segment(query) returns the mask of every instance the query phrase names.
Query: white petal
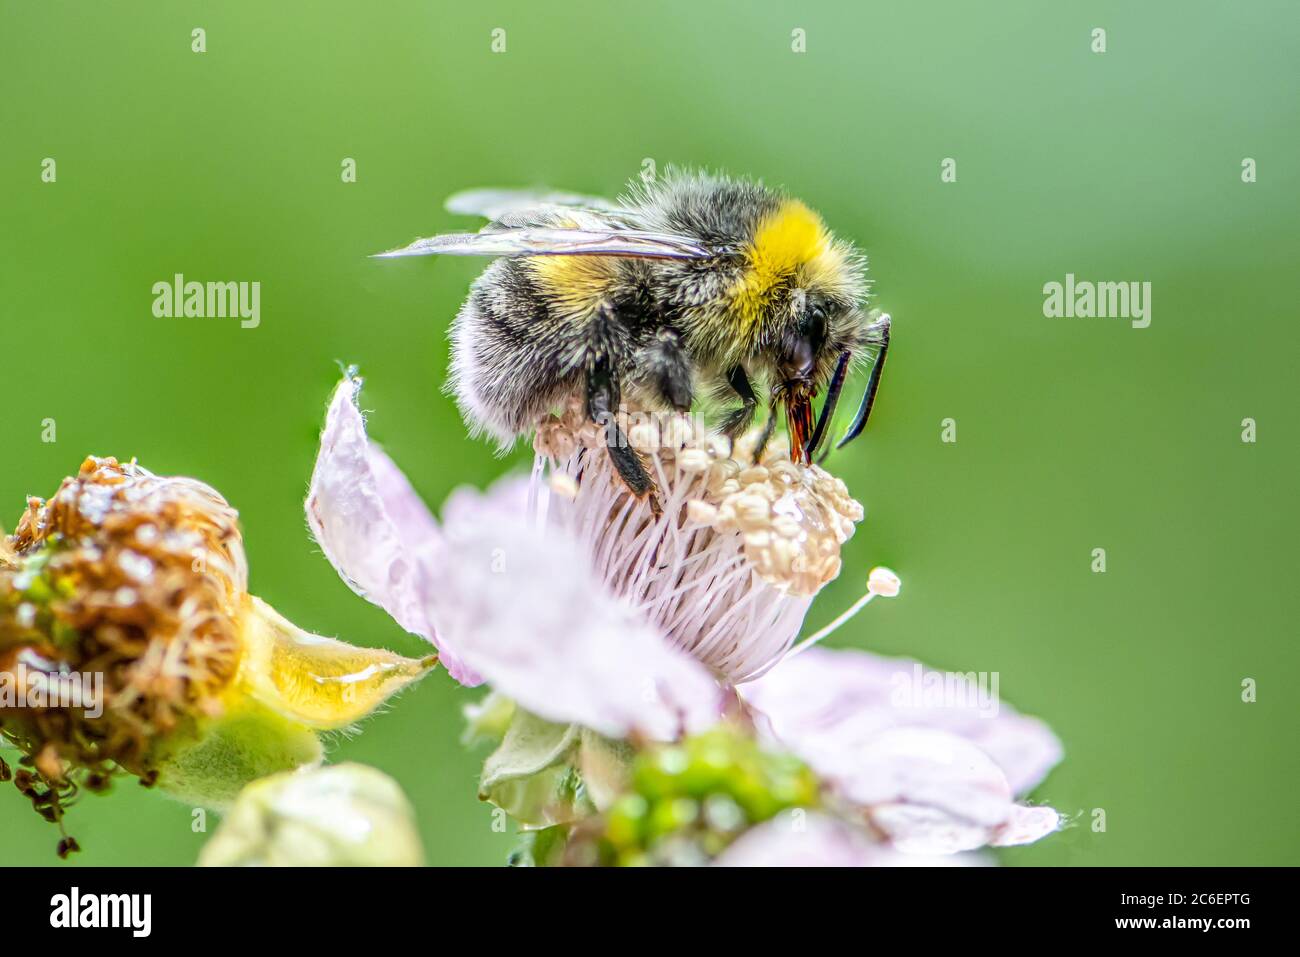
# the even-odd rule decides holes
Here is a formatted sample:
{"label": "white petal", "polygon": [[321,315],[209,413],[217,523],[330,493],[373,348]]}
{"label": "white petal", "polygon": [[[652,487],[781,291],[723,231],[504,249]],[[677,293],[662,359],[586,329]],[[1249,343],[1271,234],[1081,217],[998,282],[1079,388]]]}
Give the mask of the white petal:
{"label": "white petal", "polygon": [[443,666],[463,684],[478,683],[443,636],[435,630],[432,614],[433,602],[430,573],[442,544],[435,520],[397,466],[368,440],[363,419],[356,403],[361,381],[350,377],[339,384],[329,407],[306,507],[309,527],[330,562],[355,592],[383,608],[405,629],[428,640],[438,648]]}
{"label": "white petal", "polygon": [[[551,721],[579,723],[609,736],[623,737],[634,730],[660,740],[708,727],[718,719],[722,692],[708,671],[691,657],[669,646],[659,632],[625,603],[611,596],[593,575],[587,554],[559,528],[540,529],[525,519],[512,518],[466,491],[459,493],[456,507],[445,512],[444,531],[450,552],[438,565],[434,584],[440,594],[456,595],[456,601],[440,605],[439,626],[454,642],[465,663],[520,706]],[[508,484],[482,499],[514,494]]]}
{"label": "white petal", "polygon": [[1059,814],[1050,807],[1036,807],[1016,806],[1010,819],[999,828],[991,842],[994,846],[1011,846],[1032,843],[1061,828],[1062,820]]}
{"label": "white petal", "polygon": [[1037,839],[1055,828],[1055,812],[1043,807],[1030,816],[1013,802],[1016,790],[1036,782],[1060,757],[1060,744],[1040,722],[1020,716],[1003,704],[994,710],[971,697],[934,707],[919,693],[928,672],[912,661],[883,659],[861,652],[814,649],[779,664],[768,675],[741,688],[764,735],[802,757],[847,800],[865,809],[874,825],[902,852],[929,854],[953,853],[995,843]]}
{"label": "white petal", "polygon": [[828,768],[827,776],[840,783],[844,796],[862,806],[881,806],[898,803],[930,807],[958,820],[986,828],[1000,826],[1011,816],[1012,794],[1002,770],[977,747],[948,732],[922,728],[893,728],[878,733],[869,740],[845,749],[841,754],[820,756],[819,763]]}
{"label": "white petal", "polygon": [[937,866],[972,865],[982,863],[976,855],[949,855],[930,858],[899,853],[888,846],[871,840],[861,830],[823,814],[795,810],[787,812],[749,830],[715,860],[714,866],[731,867],[820,867]]}
{"label": "white petal", "polygon": [[935,707],[926,705],[923,688],[927,676],[937,674],[911,660],[886,658],[854,650],[833,650],[817,647],[785,660],[760,679],[741,687],[745,698],[766,715],[773,733],[791,747],[805,741],[810,749],[833,748],[868,739],[877,732],[892,727],[925,727],[948,731],[976,745],[999,765],[1016,795],[1024,794],[1037,785],[1062,756],[1061,744],[1041,720],[1021,715],[1004,703],[997,702],[996,714],[972,699]]}
{"label": "white petal", "polygon": [[990,844],[992,829],[952,815],[936,808],[907,804],[890,804],[871,808],[871,821],[901,854],[925,856],[948,855],[976,849]]}

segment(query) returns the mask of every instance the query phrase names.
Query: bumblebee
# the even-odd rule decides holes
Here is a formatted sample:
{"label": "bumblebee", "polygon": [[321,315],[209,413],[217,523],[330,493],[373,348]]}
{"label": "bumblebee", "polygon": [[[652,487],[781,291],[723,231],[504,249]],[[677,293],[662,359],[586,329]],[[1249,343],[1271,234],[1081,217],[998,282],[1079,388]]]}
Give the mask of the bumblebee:
{"label": "bumblebee", "polygon": [[[386,258],[438,254],[499,256],[474,283],[452,326],[452,367],[448,385],[473,433],[493,435],[506,447],[572,395],[584,396],[590,418],[605,427],[610,460],[632,493],[642,498],[652,490],[651,477],[617,424],[616,413],[625,397],[648,409],[688,411],[702,392],[732,404],[720,428],[733,439],[751,426],[765,391],[770,408],[757,450],[762,454],[783,406],[794,460],[808,465],[822,445],[852,362],[874,354],[869,382],[853,421],[836,446],[842,447],[863,432],[872,408],[889,344],[889,316],[866,314],[866,260],[852,245],[833,236],[816,213],[796,199],[755,182],[699,173],[672,172],[658,182],[634,184],[619,202],[565,193],[475,190],[450,197],[447,210],[491,219],[480,232],[437,235],[379,255]],[[825,389],[826,399],[814,422],[813,399]]]}

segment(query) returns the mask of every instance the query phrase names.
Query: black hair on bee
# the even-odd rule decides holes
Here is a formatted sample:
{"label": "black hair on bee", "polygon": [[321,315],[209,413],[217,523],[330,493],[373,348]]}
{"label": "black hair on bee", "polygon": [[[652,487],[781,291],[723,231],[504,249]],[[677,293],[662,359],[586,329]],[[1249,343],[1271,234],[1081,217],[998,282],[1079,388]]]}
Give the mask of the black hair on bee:
{"label": "black hair on bee", "polygon": [[[625,397],[651,408],[686,411],[702,392],[740,402],[724,415],[722,430],[734,438],[751,425],[766,392],[771,412],[759,453],[769,437],[779,407],[784,406],[793,459],[808,464],[822,444],[851,363],[871,351],[875,357],[865,396],[838,448],[860,434],[870,414],[888,346],[889,316],[867,316],[866,260],[852,245],[835,237],[805,203],[756,182],[674,170],[657,182],[634,184],[619,202],[569,194],[484,190],[458,194],[447,201],[449,211],[485,215],[492,221],[479,232],[430,237],[380,256],[446,254],[499,256],[477,280],[452,325],[452,367],[448,385],[473,433],[488,433],[507,447],[552,409],[579,394],[593,420],[607,424]],[[633,494],[646,495],[653,486],[643,465],[614,424],[609,441],[611,459]],[[825,389],[827,401],[814,421],[812,400]]]}

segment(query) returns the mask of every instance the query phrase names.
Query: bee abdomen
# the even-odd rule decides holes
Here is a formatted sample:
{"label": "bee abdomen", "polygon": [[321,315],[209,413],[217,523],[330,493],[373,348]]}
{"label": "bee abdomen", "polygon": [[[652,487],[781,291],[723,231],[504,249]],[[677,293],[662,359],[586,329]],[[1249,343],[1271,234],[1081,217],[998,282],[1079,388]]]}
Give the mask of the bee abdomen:
{"label": "bee abdomen", "polygon": [[507,449],[519,435],[531,430],[545,413],[580,388],[584,374],[582,349],[586,338],[573,320],[552,313],[522,261],[502,259],[493,263],[473,285],[470,294],[451,326],[452,360],[448,391],[455,397],[466,422],[474,434],[490,434]]}

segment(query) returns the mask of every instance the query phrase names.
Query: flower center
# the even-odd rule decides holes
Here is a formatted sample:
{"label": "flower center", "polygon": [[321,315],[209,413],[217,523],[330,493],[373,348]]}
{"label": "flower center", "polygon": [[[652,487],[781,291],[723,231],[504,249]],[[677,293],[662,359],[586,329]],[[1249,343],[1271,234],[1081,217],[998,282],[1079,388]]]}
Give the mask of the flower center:
{"label": "flower center", "polygon": [[606,430],[588,420],[577,402],[560,415],[548,418],[537,428],[533,499],[541,502],[540,477],[549,464],[549,492],[541,505],[547,522],[563,527],[588,549],[597,573],[613,592],[634,605],[675,644],[735,684],[757,677],[784,655],[797,636],[814,595],[841,571],[841,545],[851,536],[864,511],[840,481],[819,467],[792,463],[785,448],[774,441],[755,464],[753,434],[732,444],[686,416],[648,413],[637,409],[620,410],[619,424],[655,479],[659,510],[634,497],[621,482],[606,453]]}

